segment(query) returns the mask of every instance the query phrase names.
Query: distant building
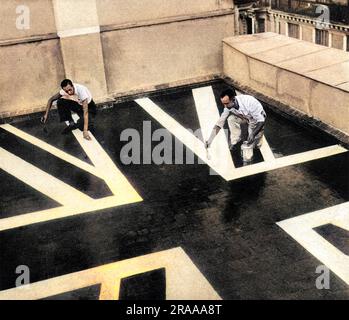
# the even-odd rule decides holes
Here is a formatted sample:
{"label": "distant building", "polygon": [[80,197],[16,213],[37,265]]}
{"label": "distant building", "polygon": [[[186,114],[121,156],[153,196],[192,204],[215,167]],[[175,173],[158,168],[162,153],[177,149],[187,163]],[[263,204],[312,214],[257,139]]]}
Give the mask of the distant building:
{"label": "distant building", "polygon": [[281,34],[326,46],[349,51],[349,0],[259,0],[255,1],[251,0],[235,0],[235,3],[237,11],[235,15],[239,17],[236,22],[236,34],[250,34],[268,31]]}

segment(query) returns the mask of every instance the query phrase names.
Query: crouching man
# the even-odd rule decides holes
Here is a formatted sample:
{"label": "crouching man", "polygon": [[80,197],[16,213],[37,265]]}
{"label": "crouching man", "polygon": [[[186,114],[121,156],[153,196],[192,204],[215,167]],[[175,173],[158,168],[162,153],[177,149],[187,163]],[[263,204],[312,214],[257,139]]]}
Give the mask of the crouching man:
{"label": "crouching man", "polygon": [[[221,101],[224,106],[224,110],[220,118],[213,129],[209,139],[205,143],[205,147],[208,148],[211,144],[217,134],[227,121],[228,123],[230,134],[230,149],[233,150],[238,143],[247,135],[247,141],[249,145],[253,145],[253,148],[260,148],[262,144],[262,140],[264,133],[264,129],[266,114],[261,103],[255,98],[249,95],[242,95],[236,96],[236,93],[234,89],[227,89],[222,92],[220,96]],[[247,128],[248,132],[243,132],[243,128]]]}
{"label": "crouching man", "polygon": [[[49,112],[54,101],[57,101],[57,105],[60,121],[61,122],[69,121],[69,125],[62,132],[62,134],[66,134],[77,128],[83,131],[83,137],[88,140],[92,140],[88,132],[88,131],[92,124],[92,120],[96,114],[96,106],[92,98],[90,91],[84,86],[80,84],[74,83],[70,79],[66,79],[61,82],[61,90],[49,99],[47,105],[45,114],[42,119],[43,124],[47,122]],[[79,117],[78,123],[76,125],[72,118],[72,112],[76,112]]]}

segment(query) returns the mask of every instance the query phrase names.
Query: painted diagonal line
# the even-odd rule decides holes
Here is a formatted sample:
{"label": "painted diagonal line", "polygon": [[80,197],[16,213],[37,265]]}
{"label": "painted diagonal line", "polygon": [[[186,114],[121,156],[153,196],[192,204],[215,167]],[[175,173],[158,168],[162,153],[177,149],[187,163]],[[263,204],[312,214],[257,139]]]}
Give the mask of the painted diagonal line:
{"label": "painted diagonal line", "polygon": [[263,138],[262,145],[260,149],[260,150],[262,154],[264,161],[274,161],[275,159],[274,155],[264,135]]}
{"label": "painted diagonal line", "polygon": [[[178,299],[185,300],[220,300],[221,298],[191,260],[181,248],[176,248],[168,250],[154,253],[113,263],[74,273],[65,275],[31,284],[27,286],[0,291],[0,300],[29,300],[46,298],[97,284],[102,284],[102,289],[109,290],[113,287],[117,291],[120,279],[162,268],[166,268],[166,299],[174,300]],[[119,294],[111,295],[107,292],[101,292],[101,298],[117,298]]]}
{"label": "painted diagonal line", "polygon": [[[211,86],[205,87],[192,90],[195,103],[203,137],[205,141],[208,140],[212,130],[214,127],[220,116],[218,111],[216,102],[214,94]],[[221,167],[220,171],[234,171],[235,167],[233,162],[226,137],[223,130],[221,130],[214,140],[210,148],[210,152],[213,164],[216,168]]]}
{"label": "painted diagonal line", "polygon": [[337,214],[335,218],[331,220],[331,223],[335,226],[345,229],[349,231],[349,208],[347,208],[346,211],[341,213],[342,214]]}
{"label": "painted diagonal line", "polygon": [[76,206],[76,201],[72,204],[65,206],[45,210],[22,214],[11,217],[0,219],[0,231],[17,228],[28,225],[72,216],[94,212],[132,203],[143,201],[140,197],[136,200],[130,201],[129,198],[125,198],[112,196],[99,199],[95,200],[95,199],[88,203],[82,203],[80,208]]}
{"label": "painted diagonal line", "polygon": [[215,161],[206,159],[206,150],[204,146],[204,143],[197,138],[190,132],[171,117],[153,102],[148,98],[136,99],[135,102],[139,105],[155,119],[165,128],[179,140],[196,154],[200,159],[211,167],[211,168],[225,179],[229,178],[229,168],[224,167],[216,165]]}
{"label": "painted diagonal line", "polygon": [[324,264],[338,276],[349,285],[349,256],[346,255],[326,240],[315,231],[313,229],[320,226],[328,224],[333,224],[349,231],[349,202],[347,202],[342,204],[321,210],[299,216],[276,223],[286,232],[305,248],[309,252]]}
{"label": "painted diagonal line", "polygon": [[78,208],[82,202],[86,205],[92,201],[92,198],[91,198],[65,183],[34,166],[0,147],[0,168],[42,193],[63,205],[76,205]]}
{"label": "painted diagonal line", "polygon": [[[100,171],[103,176],[105,182],[113,193],[115,195],[130,202],[137,202],[143,200],[132,186],[127,179],[117,167],[105,151],[100,145],[90,131],[89,134],[92,140],[90,141],[85,140],[81,131],[77,129],[73,130],[73,134],[94,165],[97,170]],[[76,113],[72,113],[72,117],[75,122],[78,122],[79,117]],[[69,121],[65,123],[69,126]]]}
{"label": "painted diagonal line", "polygon": [[0,149],[0,167],[25,183],[62,204],[63,206],[55,208],[28,213],[21,214],[16,216],[0,219],[0,231],[6,230],[28,225],[62,218],[101,210],[136,202],[142,201],[142,199],[123,174],[114,164],[103,149],[95,139],[91,133],[92,141],[85,140],[79,130],[75,130],[74,134],[82,147],[89,155],[91,159],[98,167],[94,167],[16,128],[9,125],[3,125],[4,129],[35,145],[80,168],[103,179],[108,185],[112,191],[116,195],[99,199],[92,199],[79,191],[41,170],[5,150]]}
{"label": "painted diagonal line", "polygon": [[314,160],[331,156],[349,151],[339,145],[335,145],[305,152],[279,158],[272,161],[267,161],[239,168],[232,173],[228,178],[228,180],[232,180],[260,173],[277,169],[292,165],[298,164]]}
{"label": "painted diagonal line", "polygon": [[57,157],[72,164],[81,169],[102,179],[104,178],[103,174],[98,170],[94,167],[87,163],[75,157],[70,155],[63,151],[31,135],[26,133],[23,131],[14,127],[14,126],[7,124],[0,126],[0,127],[13,134],[24,140]]}
{"label": "painted diagonal line", "polygon": [[83,133],[79,130],[74,130],[73,133],[75,137],[90,159],[95,166],[97,168],[105,173],[104,179],[106,183],[112,191],[114,195],[123,199],[126,199],[130,202],[134,202],[141,201],[142,199],[133,187],[122,173],[117,167],[104,150],[92,134],[89,131],[89,134],[92,140],[90,141],[83,138]]}
{"label": "painted diagonal line", "polygon": [[115,279],[115,275],[110,279],[107,280],[109,281],[104,280],[104,283],[101,284],[101,288],[99,298],[99,300],[119,300],[120,287],[121,283],[121,279]]}

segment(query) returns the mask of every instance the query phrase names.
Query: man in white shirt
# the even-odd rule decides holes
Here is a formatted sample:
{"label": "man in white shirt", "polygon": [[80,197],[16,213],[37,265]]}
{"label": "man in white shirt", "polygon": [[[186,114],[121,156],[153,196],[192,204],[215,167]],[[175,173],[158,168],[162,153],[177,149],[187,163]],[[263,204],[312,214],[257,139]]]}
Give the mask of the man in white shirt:
{"label": "man in white shirt", "polygon": [[254,147],[261,148],[262,140],[264,133],[264,127],[266,116],[266,114],[261,103],[255,98],[249,95],[242,95],[236,96],[236,93],[234,89],[227,89],[222,92],[220,96],[222,104],[224,105],[224,110],[212,131],[209,140],[207,140],[205,144],[206,148],[210,146],[213,140],[227,120],[230,132],[230,148],[233,149],[235,145],[241,141],[244,134],[241,129],[246,124],[248,128],[248,135],[247,142]]}
{"label": "man in white shirt", "polygon": [[[91,123],[91,119],[96,115],[96,106],[92,98],[90,91],[84,86],[80,84],[74,83],[70,79],[66,79],[61,82],[61,90],[49,99],[44,117],[42,118],[42,122],[46,123],[48,115],[54,101],[57,101],[57,107],[61,123],[62,122],[69,121],[69,125],[61,133],[66,134],[77,127],[83,131],[83,137],[88,140],[92,140],[88,133],[89,127],[89,123]],[[76,125],[72,118],[71,112],[77,113],[80,119]]]}

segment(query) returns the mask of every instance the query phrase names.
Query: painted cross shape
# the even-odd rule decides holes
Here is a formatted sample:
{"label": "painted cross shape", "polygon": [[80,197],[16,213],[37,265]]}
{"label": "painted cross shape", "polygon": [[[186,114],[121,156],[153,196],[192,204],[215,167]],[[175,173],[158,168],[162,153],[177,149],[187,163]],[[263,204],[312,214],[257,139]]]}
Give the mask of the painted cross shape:
{"label": "painted cross shape", "polygon": [[313,229],[324,225],[331,224],[345,230],[349,231],[349,202],[347,202],[342,204],[321,210],[299,216],[276,223],[308,251],[331,270],[347,284],[349,285],[349,256],[345,254],[326,240]]}
{"label": "painted cross shape", "polygon": [[[260,150],[265,161],[254,164],[238,168],[235,167],[231,157],[227,141],[222,130],[217,136],[210,147],[210,157],[208,157],[202,140],[201,141],[153,102],[148,98],[134,100],[139,105],[179,140],[190,149],[216,173],[223,177],[227,181],[233,180],[252,175],[288,166],[306,162],[346,152],[348,151],[339,145],[335,145],[279,158],[275,158],[271,149],[265,137],[262,146]],[[218,119],[219,115],[213,91],[211,86],[208,86],[192,90],[203,137],[207,140],[211,131]]]}
{"label": "painted cross shape", "polygon": [[102,284],[99,295],[99,300],[119,300],[120,286],[121,280],[128,277],[162,268],[165,268],[166,280],[166,299],[173,300],[220,300],[221,298],[187,255],[181,247],[176,248],[150,254],[121,261],[66,275],[38,282],[21,287],[0,291],[0,300],[30,300],[48,298],[84,288],[98,284]]}
{"label": "painted cross shape", "polygon": [[25,213],[12,217],[0,219],[0,231],[27,225],[80,214],[109,208],[131,203],[142,201],[141,197],[113,162],[105,151],[91,133],[92,142],[84,139],[80,130],[74,130],[73,133],[78,142],[93,164],[93,166],[51,145],[8,124],[0,126],[1,128],[75,166],[105,181],[105,182],[114,195],[98,199],[94,199],[22,159],[0,147],[0,168],[4,170],[18,179],[40,192],[51,198],[62,205],[55,208],[29,213]]}

